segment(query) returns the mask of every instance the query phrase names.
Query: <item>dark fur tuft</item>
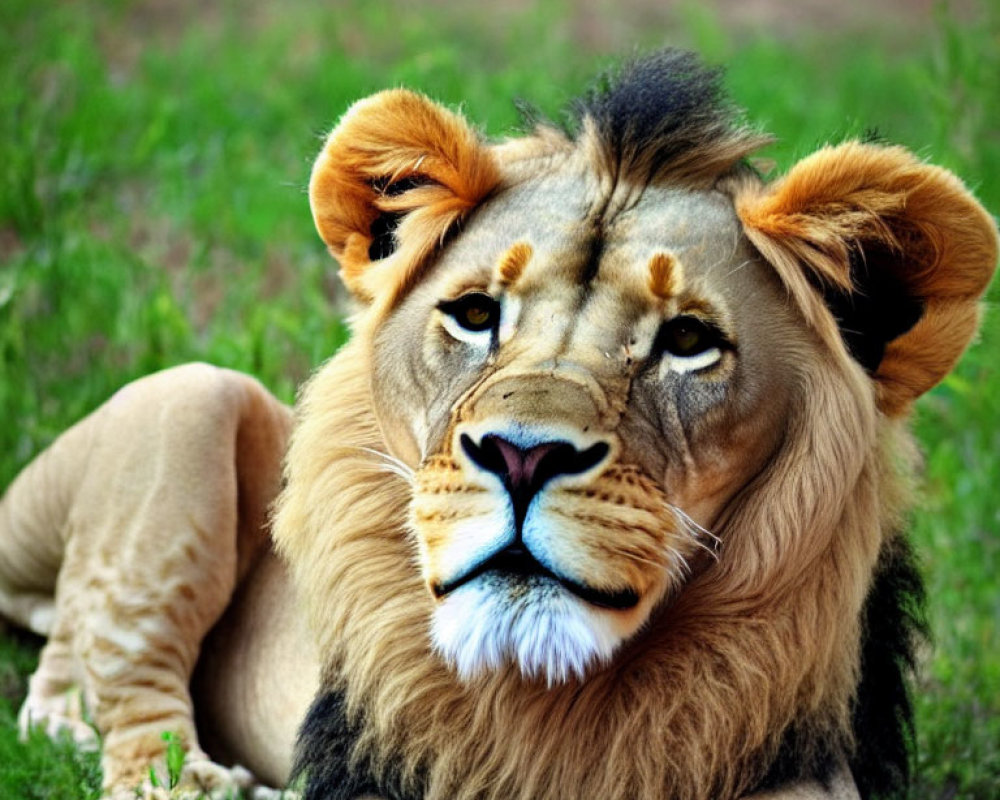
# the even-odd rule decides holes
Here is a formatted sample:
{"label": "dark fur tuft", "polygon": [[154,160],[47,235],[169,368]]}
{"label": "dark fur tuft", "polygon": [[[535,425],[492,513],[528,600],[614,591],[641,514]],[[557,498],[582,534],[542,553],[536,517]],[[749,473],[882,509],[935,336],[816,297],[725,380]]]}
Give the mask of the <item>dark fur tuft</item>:
{"label": "dark fur tuft", "polygon": [[350,800],[369,795],[391,800],[417,800],[425,794],[420,787],[407,787],[400,775],[383,775],[379,780],[368,759],[354,757],[353,749],[361,730],[361,721],[349,718],[342,695],[338,692],[330,691],[317,695],[299,731],[293,777],[305,776],[303,800]]}
{"label": "dark fur tuft", "polygon": [[917,646],[927,638],[928,630],[924,610],[924,587],[911,546],[904,537],[898,536],[883,547],[874,581],[866,602],[863,619],[864,631],[860,681],[853,713],[856,750],[849,763],[862,798],[905,798],[908,793],[914,744],[913,713],[909,678],[915,666]]}
{"label": "dark fur tuft", "polygon": [[793,725],[784,732],[778,752],[765,777],[754,787],[753,792],[773,792],[803,780],[817,781],[822,785],[827,786],[837,767],[838,752],[842,752],[845,743],[837,741],[837,736],[826,738],[807,726]]}
{"label": "dark fur tuft", "polygon": [[603,75],[589,93],[577,103],[579,118],[593,117],[604,140],[621,152],[658,149],[666,161],[675,153],[701,144],[714,133],[728,130],[731,117],[722,101],[721,69],[704,67],[693,53],[669,49],[627,64],[613,72]]}
{"label": "dark fur tuft", "polygon": [[[591,120],[612,161],[626,174],[638,171],[642,180],[651,181],[692,158],[708,160],[708,168],[719,167],[723,170],[770,140],[742,124],[740,111],[727,100],[722,85],[721,70],[704,66],[696,55],[686,51],[667,49],[631,62],[616,72],[607,74],[575,107],[577,128]],[[686,163],[683,170],[692,172],[690,163]]]}

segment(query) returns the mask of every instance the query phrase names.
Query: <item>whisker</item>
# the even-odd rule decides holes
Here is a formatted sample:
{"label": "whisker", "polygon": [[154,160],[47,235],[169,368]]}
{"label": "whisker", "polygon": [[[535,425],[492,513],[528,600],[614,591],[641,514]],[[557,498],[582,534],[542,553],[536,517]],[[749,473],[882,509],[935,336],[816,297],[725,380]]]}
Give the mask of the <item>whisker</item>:
{"label": "whisker", "polygon": [[668,545],[664,548],[672,557],[670,571],[678,579],[682,579],[690,574],[691,572],[689,563],[683,554],[673,547]]}
{"label": "whisker", "polygon": [[415,481],[415,475],[414,470],[401,460],[389,454],[372,448],[359,446],[351,448],[374,456],[378,458],[380,463],[372,465],[375,471],[382,471],[397,475],[412,485]]}
{"label": "whisker", "polygon": [[727,278],[731,276],[746,266],[752,263],[753,259],[748,259],[737,265],[727,272],[724,277]]}
{"label": "whisker", "polygon": [[[717,561],[722,544],[721,538],[694,520],[685,512],[675,505],[668,502],[667,505],[674,514],[676,518],[687,534],[691,536],[697,546],[704,550]],[[705,542],[706,537],[709,541]]]}
{"label": "whisker", "polygon": [[696,539],[695,541],[695,545],[706,552],[713,560],[718,561],[719,557],[719,548],[707,545],[703,542]]}
{"label": "whisker", "polygon": [[721,538],[708,529],[698,523],[679,507],[671,503],[667,503],[670,509],[679,516],[682,521],[688,528],[693,530],[696,536],[704,536],[710,539],[717,545],[721,545],[722,541]]}
{"label": "whisker", "polygon": [[[631,561],[647,565],[658,570],[665,565],[662,561],[652,558],[639,555],[627,550],[615,549],[614,554],[623,556]],[[667,547],[666,550],[672,550],[672,548]]]}
{"label": "whisker", "polygon": [[413,483],[412,477],[408,474],[401,471],[393,465],[385,464],[370,464],[367,469],[362,468],[357,471],[361,472],[365,472],[381,474],[390,474],[399,477],[409,483]]}

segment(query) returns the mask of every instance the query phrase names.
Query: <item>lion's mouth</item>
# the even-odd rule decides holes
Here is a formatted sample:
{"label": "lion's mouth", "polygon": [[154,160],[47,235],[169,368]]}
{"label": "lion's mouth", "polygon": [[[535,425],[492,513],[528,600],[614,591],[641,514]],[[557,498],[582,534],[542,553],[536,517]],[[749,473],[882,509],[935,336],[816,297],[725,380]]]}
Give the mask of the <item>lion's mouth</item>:
{"label": "lion's mouth", "polygon": [[493,573],[518,578],[542,577],[557,583],[579,598],[595,606],[616,610],[629,610],[639,603],[639,594],[631,589],[607,591],[594,588],[555,573],[544,565],[526,548],[520,545],[513,545],[499,551],[468,572],[453,580],[434,584],[431,589],[437,599],[442,599],[462,586],[487,573]]}

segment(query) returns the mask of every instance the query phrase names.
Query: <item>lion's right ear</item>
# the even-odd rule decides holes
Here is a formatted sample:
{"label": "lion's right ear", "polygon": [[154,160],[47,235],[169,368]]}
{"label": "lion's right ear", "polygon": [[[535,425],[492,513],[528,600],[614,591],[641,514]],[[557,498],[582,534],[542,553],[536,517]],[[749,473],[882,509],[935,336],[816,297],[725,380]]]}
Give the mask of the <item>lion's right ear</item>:
{"label": "lion's right ear", "polygon": [[316,227],[333,256],[341,263],[341,275],[348,288],[364,302],[397,294],[413,283],[424,260],[456,222],[476,205],[498,184],[498,172],[489,149],[461,116],[414,92],[400,89],[381,92],[352,105],[329,136],[313,168],[309,190],[310,202]]}

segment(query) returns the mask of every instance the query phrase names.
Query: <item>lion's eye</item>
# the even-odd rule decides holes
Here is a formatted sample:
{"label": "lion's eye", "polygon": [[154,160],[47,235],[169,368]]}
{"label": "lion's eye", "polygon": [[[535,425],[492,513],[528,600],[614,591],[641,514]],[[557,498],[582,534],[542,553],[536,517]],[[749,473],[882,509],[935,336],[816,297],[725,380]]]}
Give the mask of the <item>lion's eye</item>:
{"label": "lion's eye", "polygon": [[713,348],[718,348],[722,342],[722,337],[718,329],[695,316],[683,315],[670,320],[663,324],[657,336],[654,350],[661,353],[665,352],[677,357],[686,358],[693,357]]}
{"label": "lion's eye", "polygon": [[470,292],[454,300],[442,301],[437,307],[452,319],[465,331],[476,333],[494,329],[498,325],[500,317],[500,305],[491,295],[481,292]]}
{"label": "lion's eye", "polygon": [[674,371],[687,372],[706,368],[718,362],[721,357],[721,353],[727,346],[724,336],[714,325],[692,315],[681,315],[664,323],[659,330],[654,345],[653,352],[662,354],[667,357],[667,362]]}
{"label": "lion's eye", "polygon": [[717,331],[701,320],[693,316],[679,316],[665,323],[661,329],[657,338],[658,349],[676,356],[687,357],[696,355],[712,347],[717,346],[720,338]]}

